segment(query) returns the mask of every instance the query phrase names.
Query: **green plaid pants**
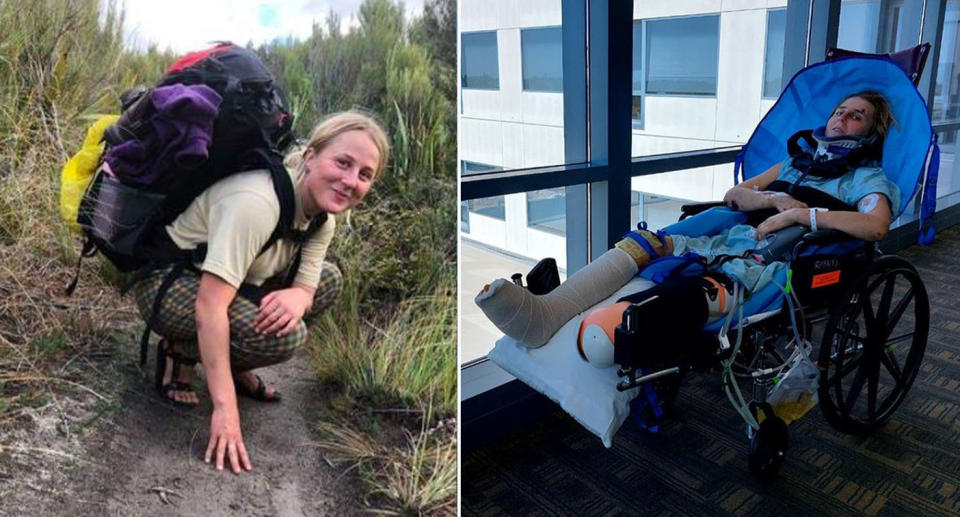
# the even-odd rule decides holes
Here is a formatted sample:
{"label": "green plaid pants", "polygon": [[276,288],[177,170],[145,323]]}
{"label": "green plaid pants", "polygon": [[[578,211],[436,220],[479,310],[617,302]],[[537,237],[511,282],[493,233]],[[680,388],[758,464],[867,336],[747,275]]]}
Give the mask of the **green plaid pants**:
{"label": "green plaid pants", "polygon": [[[286,361],[292,357],[297,348],[304,344],[308,336],[307,324],[334,303],[342,290],[342,275],[336,265],[324,261],[320,280],[310,312],[306,314],[296,330],[282,337],[256,334],[253,324],[259,307],[251,301],[238,295],[228,308],[230,331],[230,364],[233,371],[244,371]],[[151,330],[182,347],[183,356],[199,359],[199,354],[194,310],[199,283],[199,274],[187,269],[173,283],[163,298]],[[163,268],[155,271],[131,287],[141,316],[146,322],[152,313],[156,294],[169,268]]]}

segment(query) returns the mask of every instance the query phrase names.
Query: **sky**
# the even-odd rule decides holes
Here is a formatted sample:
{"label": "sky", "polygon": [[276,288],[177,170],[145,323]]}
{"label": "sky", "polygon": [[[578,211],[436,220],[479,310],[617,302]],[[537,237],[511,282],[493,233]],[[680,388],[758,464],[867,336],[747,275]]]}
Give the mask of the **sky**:
{"label": "sky", "polygon": [[[161,50],[167,47],[179,53],[206,48],[210,42],[224,40],[244,45],[249,41],[258,44],[290,36],[303,40],[310,35],[314,20],[324,26],[327,15],[332,10],[340,15],[343,32],[357,24],[356,13],[363,0],[117,0],[124,8],[128,45],[144,49],[148,42],[156,43]],[[424,0],[404,0],[406,19],[420,14]]]}

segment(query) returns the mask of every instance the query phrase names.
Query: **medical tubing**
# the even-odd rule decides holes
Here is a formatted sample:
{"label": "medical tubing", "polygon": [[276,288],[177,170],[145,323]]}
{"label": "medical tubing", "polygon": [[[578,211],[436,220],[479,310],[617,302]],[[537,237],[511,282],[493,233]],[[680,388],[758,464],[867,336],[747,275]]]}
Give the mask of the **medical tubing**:
{"label": "medical tubing", "polygon": [[[723,368],[722,379],[724,390],[733,407],[751,428],[758,428],[758,424],[754,416],[749,412],[748,405],[744,399],[738,383],[732,372],[731,366],[734,358],[739,351],[742,341],[743,331],[740,329],[731,354],[726,360],[722,361]],[[734,287],[734,301],[736,305],[732,309],[721,331],[726,338],[735,312],[738,312],[738,326],[743,317],[743,287],[735,282]]]}
{"label": "medical tubing", "polygon": [[[793,299],[796,303],[796,308],[800,315],[800,320],[802,325],[802,329],[806,330],[807,326],[807,321],[804,309],[802,303],[797,295],[795,290],[791,289],[788,289],[788,293]],[[803,337],[804,341],[807,337],[805,334]]]}
{"label": "medical tubing", "polygon": [[786,299],[790,316],[795,342],[798,345],[802,345],[803,340],[798,331],[794,311],[793,301],[791,295],[787,292],[785,287],[774,281],[772,283],[778,287],[784,294]]}

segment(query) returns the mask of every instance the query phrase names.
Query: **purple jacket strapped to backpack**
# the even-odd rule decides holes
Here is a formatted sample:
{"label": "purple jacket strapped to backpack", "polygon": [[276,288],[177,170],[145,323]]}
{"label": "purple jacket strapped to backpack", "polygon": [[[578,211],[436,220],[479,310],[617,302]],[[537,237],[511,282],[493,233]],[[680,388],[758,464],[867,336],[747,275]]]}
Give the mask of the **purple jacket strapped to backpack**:
{"label": "purple jacket strapped to backpack", "polygon": [[[205,85],[193,85],[173,84],[168,86],[159,87],[152,90],[150,99],[156,111],[149,121],[152,131],[148,131],[142,140],[134,138],[111,148],[107,151],[105,159],[113,172],[123,183],[150,184],[165,172],[168,163],[187,169],[194,168],[206,160],[213,133],[213,127],[222,98],[216,91]],[[150,150],[160,150],[151,154]]]}

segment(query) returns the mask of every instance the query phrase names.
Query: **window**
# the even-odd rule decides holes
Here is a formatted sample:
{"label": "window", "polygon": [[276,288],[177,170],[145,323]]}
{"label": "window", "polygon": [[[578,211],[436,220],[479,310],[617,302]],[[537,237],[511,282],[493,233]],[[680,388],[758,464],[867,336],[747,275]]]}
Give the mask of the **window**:
{"label": "window", "polygon": [[694,202],[690,200],[678,199],[632,190],[631,195],[631,228],[636,228],[638,223],[642,221],[646,222],[649,228],[660,229],[677,222],[682,212],[680,206]]}
{"label": "window", "polygon": [[560,27],[547,27],[521,30],[522,83],[524,91],[555,92],[562,92],[562,31]]}
{"label": "window", "polygon": [[782,74],[785,39],[786,9],[768,10],[764,64],[764,79],[762,95],[765,98],[778,98],[783,86]]}
{"label": "window", "polygon": [[642,47],[643,37],[643,23],[640,21],[635,21],[633,27],[633,45],[632,68],[632,97],[631,116],[634,129],[644,129],[643,118],[643,53]]}
{"label": "window", "polygon": [[469,220],[469,201],[462,201],[460,204],[460,231],[464,233],[470,233]]}
{"label": "window", "polygon": [[871,53],[875,52],[877,44],[878,30],[880,22],[880,0],[842,0],[838,32],[837,47],[843,49]]}
{"label": "window", "polygon": [[566,235],[566,214],[565,187],[559,187],[531,192],[527,192],[527,223],[528,227],[541,230],[561,236]]}
{"label": "window", "polygon": [[505,220],[505,207],[504,196],[495,196],[487,198],[468,200],[468,210],[473,213],[490,217],[501,220]]}
{"label": "window", "polygon": [[[943,32],[940,47],[934,98],[932,105],[932,118],[934,122],[954,122],[960,120],[960,2],[952,0],[947,3],[944,15]],[[940,141],[944,144],[952,143],[956,137],[957,132],[950,132]]]}
{"label": "window", "polygon": [[717,80],[719,49],[719,15],[650,20],[644,21],[643,60],[642,66],[645,70],[645,94],[715,96],[717,91]]}
{"label": "window", "polygon": [[877,49],[880,52],[890,52],[898,50],[898,39],[904,38],[904,16],[905,6],[903,0],[895,0],[886,6],[887,12],[884,32],[883,45]]}
{"label": "window", "polygon": [[[467,211],[501,220],[505,220],[505,200],[504,196],[494,196],[486,198],[470,200],[465,203],[467,207]],[[475,162],[465,161],[461,161],[461,175],[465,176],[469,175],[502,170],[502,167]],[[461,209],[461,230],[467,233],[470,233],[469,213],[465,213]]]}
{"label": "window", "polygon": [[498,171],[503,170],[502,167],[477,162],[467,161],[461,161],[461,176],[465,176],[475,174]]}
{"label": "window", "polygon": [[499,80],[497,35],[495,31],[462,34],[461,79],[462,88],[495,90],[499,89]]}

